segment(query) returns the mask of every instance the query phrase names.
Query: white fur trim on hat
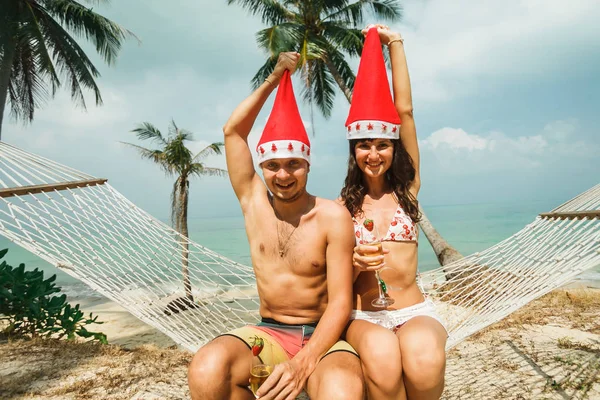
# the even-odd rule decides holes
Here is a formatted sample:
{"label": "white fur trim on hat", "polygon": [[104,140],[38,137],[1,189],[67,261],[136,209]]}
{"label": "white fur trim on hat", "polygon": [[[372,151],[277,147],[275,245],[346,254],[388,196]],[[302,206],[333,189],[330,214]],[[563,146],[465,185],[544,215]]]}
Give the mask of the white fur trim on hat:
{"label": "white fur trim on hat", "polygon": [[306,160],[310,165],[310,147],[302,142],[294,140],[277,140],[275,141],[266,142],[257,146],[257,154],[258,164],[271,159],[292,158],[301,158]]}
{"label": "white fur trim on hat", "polygon": [[362,120],[360,121],[356,121],[346,127],[347,131],[347,139],[373,139],[377,138],[398,139],[400,136],[400,125],[398,125],[386,122],[371,120]]}

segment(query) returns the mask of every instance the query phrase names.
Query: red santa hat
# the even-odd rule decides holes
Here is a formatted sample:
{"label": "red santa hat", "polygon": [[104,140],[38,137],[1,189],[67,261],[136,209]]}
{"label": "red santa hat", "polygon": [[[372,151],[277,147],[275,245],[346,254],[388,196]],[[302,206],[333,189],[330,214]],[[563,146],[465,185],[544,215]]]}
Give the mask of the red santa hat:
{"label": "red santa hat", "polygon": [[370,139],[379,138],[398,139],[401,121],[392,99],[386,68],[377,28],[368,29],[355,82],[352,100],[348,117],[346,123],[347,139]]}
{"label": "red santa hat", "polygon": [[310,165],[310,142],[298,109],[292,85],[290,74],[287,69],[282,76],[272,110],[262,135],[258,143],[256,148],[259,164],[270,159],[289,158],[304,158]]}

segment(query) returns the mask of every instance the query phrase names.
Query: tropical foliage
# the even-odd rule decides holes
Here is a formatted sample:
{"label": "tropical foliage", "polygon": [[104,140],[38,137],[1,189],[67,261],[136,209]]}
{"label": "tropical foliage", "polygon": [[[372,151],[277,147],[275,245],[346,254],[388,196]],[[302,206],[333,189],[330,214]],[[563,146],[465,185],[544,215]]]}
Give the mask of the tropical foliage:
{"label": "tropical foliage", "polygon": [[349,57],[361,56],[364,37],[361,32],[366,14],[378,21],[399,21],[401,14],[401,6],[397,0],[258,0],[228,0],[228,4],[237,4],[248,10],[251,14],[259,16],[269,27],[257,32],[257,44],[269,53],[269,57],[253,78],[252,82],[255,87],[261,84],[274,68],[280,51],[298,51],[301,55],[301,70],[304,83],[303,99],[312,105],[316,105],[325,117],[329,117],[333,106],[336,92],[335,85],[341,89],[345,97],[350,101],[355,80],[355,76],[347,61]]}
{"label": "tropical foliage", "polygon": [[[86,326],[94,323],[101,324],[91,313],[86,318],[78,305],[72,306],[68,303],[66,294],[57,295],[62,290],[55,285],[56,275],[44,280],[44,273],[36,268],[32,271],[25,271],[25,265],[21,264],[15,268],[3,261],[0,265],[0,325],[2,335],[12,337],[46,337],[74,339],[78,337],[87,338],[107,344],[107,337],[103,333],[87,331]],[[0,260],[7,254],[7,249],[0,251]]]}
{"label": "tropical foliage", "polygon": [[[84,89],[92,92],[97,105],[102,104],[102,97],[95,80],[100,75],[97,69],[76,40],[77,37],[91,42],[102,59],[109,65],[113,64],[124,40],[133,34],[75,0],[0,0],[0,134],[5,106],[9,103],[11,112],[16,119],[26,121],[33,121],[35,110],[46,100],[54,95],[65,79],[73,100],[85,108]],[[82,0],[86,3],[93,5],[108,0]]]}

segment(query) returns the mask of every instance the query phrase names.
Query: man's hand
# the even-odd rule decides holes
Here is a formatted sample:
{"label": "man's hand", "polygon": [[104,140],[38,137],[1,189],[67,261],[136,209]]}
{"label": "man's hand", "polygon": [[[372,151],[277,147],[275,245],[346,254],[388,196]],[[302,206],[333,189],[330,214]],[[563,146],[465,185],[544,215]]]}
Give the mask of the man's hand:
{"label": "man's hand", "polygon": [[[365,245],[359,245],[354,248],[353,259],[353,265],[357,268],[362,271],[372,271],[379,270],[385,266],[384,258],[385,259],[384,255],[379,254],[377,246],[367,244]],[[389,249],[383,248],[383,253],[385,254],[389,253]]]}
{"label": "man's hand", "polygon": [[362,30],[363,35],[367,36],[368,30],[376,26],[379,37],[382,44],[387,45],[390,41],[401,38],[400,34],[391,30],[387,25],[377,24],[369,24],[366,28]]}
{"label": "man's hand", "polygon": [[272,74],[270,78],[274,78],[278,81],[282,77],[283,73],[286,69],[290,71],[290,75],[295,71],[297,66],[300,59],[300,54],[296,52],[283,52],[279,55],[277,63]]}
{"label": "man's hand", "polygon": [[295,359],[283,363],[277,364],[273,371],[267,379],[261,386],[257,392],[258,398],[262,400],[294,400],[302,391],[310,375],[315,369],[316,365],[307,365]]}

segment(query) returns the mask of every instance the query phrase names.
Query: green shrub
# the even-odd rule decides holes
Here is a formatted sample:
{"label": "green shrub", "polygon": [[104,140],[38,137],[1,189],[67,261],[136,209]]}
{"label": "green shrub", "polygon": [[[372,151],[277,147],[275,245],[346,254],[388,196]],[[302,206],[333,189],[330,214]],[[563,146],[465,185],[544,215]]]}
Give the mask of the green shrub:
{"label": "green shrub", "polygon": [[[91,338],[102,343],[107,343],[106,334],[88,331],[85,327],[90,324],[102,324],[90,313],[86,319],[78,304],[73,307],[67,302],[67,296],[63,294],[57,295],[62,290],[55,285],[56,274],[45,280],[43,272],[36,269],[32,271],[25,271],[25,265],[21,264],[15,268],[3,261],[0,265],[0,318],[2,334],[6,336],[37,337],[49,337],[73,339],[77,336],[84,338]],[[8,250],[0,250],[0,260],[4,257]]]}

